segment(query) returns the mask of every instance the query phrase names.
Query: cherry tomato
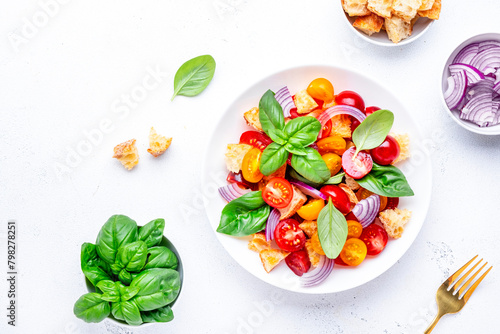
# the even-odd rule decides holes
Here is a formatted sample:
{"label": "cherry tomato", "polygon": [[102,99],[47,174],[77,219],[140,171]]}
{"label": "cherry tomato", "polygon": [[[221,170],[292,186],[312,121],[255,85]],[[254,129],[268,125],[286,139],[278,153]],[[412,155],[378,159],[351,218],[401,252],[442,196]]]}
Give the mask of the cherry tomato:
{"label": "cherry tomato", "polygon": [[288,255],[285,259],[286,264],[297,276],[301,276],[305,273],[309,271],[311,264],[309,257],[306,251],[302,249],[303,250],[296,251]]}
{"label": "cherry tomato", "polygon": [[367,153],[362,151],[358,153],[354,159],[353,158],[356,151],[356,147],[351,147],[343,154],[342,159],[342,166],[346,174],[351,177],[355,179],[360,179],[367,175],[371,171],[373,164],[372,157]]}
{"label": "cherry tomato", "polygon": [[331,173],[331,177],[335,175],[339,172],[342,167],[342,159],[339,155],[332,153],[325,153],[327,154],[322,155],[322,157]]}
{"label": "cherry tomato", "polygon": [[293,197],[293,189],[290,183],[286,179],[279,177],[274,177],[269,181],[264,189],[263,188],[262,196],[265,202],[272,207],[280,209],[281,208],[285,208],[291,201]]}
{"label": "cherry tomato", "polygon": [[338,265],[344,266],[348,266],[341,258],[339,255],[335,260],[334,258],[334,263]]}
{"label": "cherry tomato", "polygon": [[331,119],[327,121],[323,127],[322,134],[321,133],[321,138],[325,138],[329,136],[331,133],[332,127],[332,123]]}
{"label": "cherry tomato", "polygon": [[256,189],[257,185],[258,184],[251,183],[245,180],[242,175],[241,171],[237,173],[231,172],[229,172],[227,177],[226,180],[230,183],[236,183],[240,186],[244,188]]}
{"label": "cherry tomato", "polygon": [[359,125],[361,124],[356,118],[352,117],[351,118],[351,132],[354,132]]}
{"label": "cherry tomato", "polygon": [[315,220],[317,219],[320,212],[324,207],[325,205],[324,200],[320,199],[311,199],[308,203],[302,206],[297,212],[298,215],[305,220]]}
{"label": "cherry tomato", "polygon": [[324,154],[325,153],[334,153],[340,155],[342,155],[345,151],[346,147],[346,143],[345,139],[340,136],[334,135],[336,136],[330,136],[322,139],[317,142],[317,145],[320,152]]}
{"label": "cherry tomato", "polygon": [[400,152],[400,147],[397,141],[391,136],[387,136],[383,143],[379,146],[371,150],[372,157],[375,162],[381,165],[388,165],[392,163],[399,156]]}
{"label": "cherry tomato", "polygon": [[319,236],[317,232],[315,232],[311,238],[311,244],[315,252],[321,255],[325,255],[325,253],[321,245],[321,243],[319,239]]}
{"label": "cherry tomato", "polygon": [[364,112],[365,110],[365,105],[364,101],[361,96],[357,93],[352,91],[344,91],[335,96],[335,102],[340,105],[346,105],[354,107]]}
{"label": "cherry tomato", "polygon": [[340,254],[340,256],[343,262],[350,266],[356,266],[362,263],[366,257],[367,253],[367,247],[363,241],[356,238],[352,238],[347,240]]}
{"label": "cherry tomato", "polygon": [[317,78],[311,82],[307,89],[307,93],[316,100],[319,100],[327,103],[333,101],[334,97],[334,90],[333,86],[329,80],[322,78]]}
{"label": "cherry tomato", "polygon": [[306,239],[304,232],[300,229],[299,224],[296,220],[292,219],[287,219],[279,222],[276,227],[274,233],[275,240],[278,247],[285,251],[294,252],[302,249],[305,245]]}
{"label": "cherry tomato", "polygon": [[[362,200],[367,198],[374,194],[374,193],[364,188],[361,188],[356,194],[356,198],[357,196],[358,200]],[[380,200],[380,207],[379,212],[383,211],[386,207],[388,202],[388,198],[384,196],[380,196],[379,194]]]}
{"label": "cherry tomato", "polygon": [[261,159],[262,153],[258,148],[251,148],[245,155],[243,159],[242,166],[242,174],[245,180],[252,183],[257,183],[263,178],[263,174],[261,173],[259,168]]}
{"label": "cherry tomato", "polygon": [[375,224],[371,224],[363,230],[360,239],[366,244],[367,250],[367,255],[378,255],[385,248],[388,241],[388,235],[384,228],[379,225]]}
{"label": "cherry tomato", "polygon": [[351,212],[350,212],[345,216],[346,220],[349,220],[358,221],[358,218]]}
{"label": "cherry tomato", "polygon": [[268,136],[260,132],[254,131],[246,131],[241,135],[239,143],[247,144],[257,148],[261,150],[262,151],[266,150],[265,149],[272,141]]}
{"label": "cherry tomato", "polygon": [[375,111],[380,110],[380,108],[375,106],[369,106],[371,107],[366,107],[364,113],[365,111],[365,115],[368,116],[374,113]]}
{"label": "cherry tomato", "polygon": [[361,236],[363,229],[362,225],[358,222],[354,220],[347,220],[348,230],[348,234],[347,239],[354,238],[358,238]]}
{"label": "cherry tomato", "polygon": [[335,207],[344,214],[348,214],[351,210],[351,206],[350,201],[346,193],[339,187],[335,185],[325,185],[320,190],[323,194],[332,199],[332,202]]}
{"label": "cherry tomato", "polygon": [[387,202],[386,209],[394,209],[398,207],[399,203],[399,198],[397,197],[389,197],[388,199],[387,197]]}

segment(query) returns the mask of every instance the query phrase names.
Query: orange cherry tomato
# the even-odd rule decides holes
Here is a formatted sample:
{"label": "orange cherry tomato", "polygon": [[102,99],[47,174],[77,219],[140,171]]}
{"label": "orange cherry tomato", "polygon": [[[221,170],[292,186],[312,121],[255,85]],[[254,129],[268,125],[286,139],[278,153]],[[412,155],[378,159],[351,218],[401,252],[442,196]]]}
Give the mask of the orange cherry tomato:
{"label": "orange cherry tomato", "polygon": [[311,82],[307,89],[308,94],[315,99],[323,101],[327,103],[333,101],[334,97],[334,90],[333,86],[329,80],[322,78],[317,78]]}
{"label": "orange cherry tomato", "polygon": [[323,251],[319,238],[319,237],[317,232],[315,232],[311,238],[311,244],[315,252],[321,255],[325,255],[324,249]]}
{"label": "orange cherry tomato", "polygon": [[342,158],[338,155],[334,153],[327,153],[323,155],[322,156],[322,157],[330,171],[332,176],[336,175],[340,170],[342,167]]}
{"label": "orange cherry tomato", "polygon": [[242,173],[245,180],[252,183],[256,183],[260,181],[263,177],[263,175],[260,171],[259,167],[262,153],[258,148],[251,148],[245,155],[243,159],[242,166]]}
{"label": "orange cherry tomato", "polygon": [[363,241],[357,238],[352,238],[347,240],[340,254],[341,259],[349,266],[357,266],[363,262],[366,257],[367,253],[367,247]]}
{"label": "orange cherry tomato", "polygon": [[345,139],[339,136],[335,135],[334,136],[330,136],[322,139],[317,142],[318,148],[321,154],[322,153],[334,153],[340,155],[341,155],[345,152],[347,143],[346,143]]}
{"label": "orange cherry tomato", "polygon": [[361,235],[363,231],[363,229],[362,225],[358,222],[353,220],[347,220],[348,230],[348,234],[347,239],[354,238],[360,238]]}
{"label": "orange cherry tomato", "polygon": [[325,205],[324,200],[320,199],[311,199],[308,203],[302,206],[297,212],[298,215],[305,220],[316,220],[318,217],[320,212],[324,207]]}

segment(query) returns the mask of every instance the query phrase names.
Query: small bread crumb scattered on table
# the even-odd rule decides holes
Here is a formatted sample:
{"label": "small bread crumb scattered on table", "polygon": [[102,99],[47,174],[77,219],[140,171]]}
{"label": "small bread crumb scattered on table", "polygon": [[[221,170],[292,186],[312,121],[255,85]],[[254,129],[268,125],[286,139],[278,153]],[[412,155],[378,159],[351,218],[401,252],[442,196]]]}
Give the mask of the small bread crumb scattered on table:
{"label": "small bread crumb scattered on table", "polygon": [[161,155],[168,149],[171,144],[172,140],[172,138],[168,138],[157,134],[157,133],[153,127],[152,126],[150,131],[149,138],[149,147],[147,151],[152,155],[155,157],[157,157]]}
{"label": "small bread crumb scattered on table", "polygon": [[122,143],[114,147],[114,153],[113,158],[118,159],[127,170],[131,170],[133,168],[138,164],[139,160],[139,156],[137,147],[135,145],[136,139],[132,139]]}

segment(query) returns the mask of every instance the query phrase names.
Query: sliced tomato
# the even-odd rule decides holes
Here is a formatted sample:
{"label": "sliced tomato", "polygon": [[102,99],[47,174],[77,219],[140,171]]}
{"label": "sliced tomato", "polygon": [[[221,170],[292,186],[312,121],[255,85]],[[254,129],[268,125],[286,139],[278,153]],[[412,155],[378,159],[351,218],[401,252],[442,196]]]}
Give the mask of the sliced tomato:
{"label": "sliced tomato", "polygon": [[354,159],[354,155],[356,151],[356,147],[352,147],[345,151],[342,157],[342,166],[346,174],[351,177],[355,179],[360,179],[367,175],[371,170],[373,166],[373,161],[371,156],[367,153],[362,151],[357,154]]}
{"label": "sliced tomato", "polygon": [[288,255],[285,259],[287,265],[297,276],[301,276],[305,273],[309,271],[311,264],[309,257],[306,251],[304,249],[296,251]]}
{"label": "sliced tomato", "polygon": [[331,133],[332,127],[332,123],[331,119],[327,121],[323,127],[322,131],[321,138],[325,138],[329,136]]}
{"label": "sliced tomato", "polygon": [[350,212],[345,216],[346,220],[349,220],[358,221],[358,218],[351,212]]}
{"label": "sliced tomato", "polygon": [[347,195],[339,186],[333,185],[325,185],[319,191],[329,198],[331,198],[334,206],[345,215],[351,211],[351,206],[350,201]]}
{"label": "sliced tomato", "polygon": [[260,162],[262,154],[262,151],[257,148],[251,148],[245,155],[242,162],[242,174],[245,180],[252,183],[256,183],[260,181],[263,177],[263,175],[260,171]]}
{"label": "sliced tomato", "polygon": [[366,257],[367,253],[367,247],[363,241],[356,238],[352,238],[347,240],[340,254],[340,256],[343,262],[350,266],[356,266],[362,263]]}
{"label": "sliced tomato", "polygon": [[397,197],[389,197],[388,196],[387,201],[386,209],[394,209],[398,207],[399,203],[399,198]]}
{"label": "sliced tomato", "polygon": [[341,258],[339,255],[338,257],[334,259],[334,263],[338,265],[344,266],[348,266]]}
{"label": "sliced tomato", "polygon": [[255,190],[257,186],[257,184],[248,182],[244,179],[241,171],[237,173],[231,172],[229,172],[226,180],[230,183],[236,183],[244,188],[249,188],[253,190]]}
{"label": "sliced tomato", "polygon": [[266,150],[265,149],[272,141],[268,136],[260,132],[256,131],[246,131],[241,135],[239,143],[242,144],[247,144],[257,148],[261,150],[262,151]]}
{"label": "sliced tomato", "polygon": [[286,179],[278,177],[274,177],[267,184],[263,191],[262,196],[265,202],[269,205],[275,208],[285,208],[291,201],[293,197],[293,189],[290,183]]}
{"label": "sliced tomato", "polygon": [[306,237],[303,231],[300,229],[299,224],[296,220],[292,219],[285,219],[287,220],[280,221],[277,225],[274,232],[275,240],[278,247],[285,251],[294,252],[300,250],[304,247],[306,241]]}
{"label": "sliced tomato", "polygon": [[388,235],[384,228],[379,225],[375,224],[371,224],[362,231],[360,238],[366,245],[367,249],[367,255],[378,255],[386,247],[388,240]]}

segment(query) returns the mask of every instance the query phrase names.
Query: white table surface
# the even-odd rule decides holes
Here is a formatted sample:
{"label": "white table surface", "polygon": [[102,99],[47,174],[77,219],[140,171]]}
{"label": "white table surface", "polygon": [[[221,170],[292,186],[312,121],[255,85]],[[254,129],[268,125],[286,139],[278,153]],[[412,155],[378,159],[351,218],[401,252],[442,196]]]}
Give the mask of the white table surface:
{"label": "white table surface", "polygon": [[[454,270],[478,252],[498,267],[499,197],[500,136],[488,137],[468,133],[451,120],[441,105],[438,80],[446,57],[459,42],[477,33],[496,31],[498,23],[484,16],[499,17],[500,11],[497,0],[467,1],[444,1],[441,19],[419,40],[405,47],[383,48],[370,45],[353,35],[335,1],[194,0],[174,1],[65,1],[45,23],[38,0],[19,0],[0,3],[0,216],[2,239],[0,266],[0,333],[389,333],[421,333],[435,313],[434,295],[438,285]],[[373,75],[399,95],[418,116],[418,121],[432,141],[433,197],[427,220],[417,240],[399,262],[379,278],[357,289],[330,295],[304,295],[283,291],[261,282],[241,268],[218,243],[199,201],[201,160],[214,123],[237,93],[262,77],[285,67],[317,63],[346,65]],[[159,216],[167,219],[166,234],[180,250],[186,270],[183,291],[174,309],[175,319],[172,323],[131,330],[119,327],[107,320],[99,324],[86,324],[72,314],[73,303],[86,291],[79,261],[81,243],[94,241],[98,231],[108,217],[116,213],[127,214],[141,224]],[[498,315],[498,268],[494,268],[461,313],[443,318],[435,333],[498,333],[500,322]],[[217,62],[216,74],[208,89],[196,98],[178,97],[170,103],[175,70],[186,60],[202,54],[212,54]],[[18,326],[14,329],[7,325],[5,226],[8,219],[17,219],[19,251]],[[131,138],[137,138],[142,162],[130,173],[111,157],[114,145]],[[174,137],[170,151],[156,161],[146,153],[148,131],[152,125],[160,132]],[[147,92],[144,100],[129,108],[119,99],[139,89],[147,72],[160,69],[159,86]],[[84,133],[97,128],[108,119],[112,129],[88,148]],[[68,152],[79,148],[88,152],[59,176],[54,168],[66,163]],[[27,21],[32,23],[34,15],[42,26],[14,46],[11,33],[20,35]],[[262,312],[258,305],[272,305]]]}

